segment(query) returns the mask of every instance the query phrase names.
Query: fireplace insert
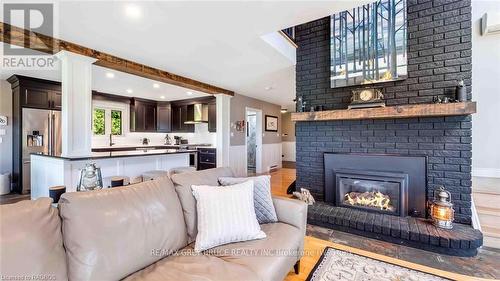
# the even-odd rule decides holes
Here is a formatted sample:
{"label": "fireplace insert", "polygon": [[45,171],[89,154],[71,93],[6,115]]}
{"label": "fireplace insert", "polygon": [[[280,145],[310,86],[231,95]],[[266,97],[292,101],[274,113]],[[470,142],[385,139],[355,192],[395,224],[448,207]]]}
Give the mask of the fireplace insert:
{"label": "fireplace insert", "polygon": [[423,156],[409,156],[382,154],[327,153],[326,153],[324,157],[325,181],[325,201],[341,207],[357,208],[366,211],[406,217],[404,216],[426,217],[427,169],[427,158]]}
{"label": "fireplace insert", "polygon": [[407,216],[407,193],[408,175],[404,173],[395,173],[375,171],[365,171],[345,169],[335,170],[336,178],[336,205],[346,207],[356,208],[369,211],[401,216]]}

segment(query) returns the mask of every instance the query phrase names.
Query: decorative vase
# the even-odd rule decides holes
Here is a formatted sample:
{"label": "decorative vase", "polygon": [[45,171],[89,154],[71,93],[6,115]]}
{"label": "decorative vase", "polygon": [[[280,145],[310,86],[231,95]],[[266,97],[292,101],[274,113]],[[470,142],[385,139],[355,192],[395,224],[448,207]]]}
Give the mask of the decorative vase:
{"label": "decorative vase", "polygon": [[463,80],[460,80],[456,88],[456,100],[461,101],[459,102],[464,102],[468,99],[467,98],[466,88]]}

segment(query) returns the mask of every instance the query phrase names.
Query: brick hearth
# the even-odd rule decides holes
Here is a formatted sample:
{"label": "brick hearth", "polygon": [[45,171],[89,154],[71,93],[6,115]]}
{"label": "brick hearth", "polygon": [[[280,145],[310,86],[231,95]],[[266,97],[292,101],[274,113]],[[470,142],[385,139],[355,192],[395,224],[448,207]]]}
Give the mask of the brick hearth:
{"label": "brick hearth", "polygon": [[460,256],[476,256],[477,250],[483,243],[483,236],[481,232],[466,225],[456,224],[452,230],[446,230],[435,227],[427,220],[410,217],[402,217],[366,212],[350,208],[336,207],[323,203],[319,202],[309,207],[308,212],[308,223],[355,234],[387,241],[399,244],[406,245],[426,250]]}

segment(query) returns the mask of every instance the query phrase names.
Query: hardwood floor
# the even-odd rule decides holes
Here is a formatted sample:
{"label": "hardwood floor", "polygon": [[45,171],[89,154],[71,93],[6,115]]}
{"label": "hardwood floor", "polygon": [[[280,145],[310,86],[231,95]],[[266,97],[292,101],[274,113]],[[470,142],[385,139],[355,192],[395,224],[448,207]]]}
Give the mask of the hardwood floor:
{"label": "hardwood floor", "polygon": [[6,204],[10,204],[18,202],[24,200],[30,200],[30,194],[23,194],[9,193],[11,194],[1,195],[0,196],[0,205]]}
{"label": "hardwood floor", "polygon": [[[487,280],[479,278],[486,278],[500,280],[500,251],[485,247],[481,249],[476,257],[468,258],[448,256],[413,248],[359,236],[316,226],[308,225],[307,230],[307,236],[305,240],[305,248],[307,255],[301,261],[301,270],[299,276],[291,271],[286,280],[291,281],[305,280],[321,255],[324,248],[328,246],[345,247],[354,253],[359,254],[389,262],[438,275],[455,280]],[[296,169],[283,168],[271,174],[272,195],[292,197],[286,194],[287,187],[296,179]]]}
{"label": "hardwood floor", "polygon": [[346,251],[363,256],[385,262],[432,274],[453,280],[461,280],[465,281],[480,280],[492,280],[468,276],[446,271],[423,265],[379,254],[369,251],[362,250],[310,236],[306,236],[305,241],[305,249],[303,258],[301,259],[300,272],[297,276],[292,270],[285,279],[285,281],[301,281],[305,280],[319,259],[323,251],[327,246]]}
{"label": "hardwood floor", "polygon": [[296,171],[295,169],[287,168],[284,168],[280,169],[275,172],[270,173],[271,177],[271,190],[273,195],[288,197],[292,197],[293,196],[287,194],[286,192],[289,186],[295,181],[296,177]]}
{"label": "hardwood floor", "polygon": [[500,208],[497,203],[500,202],[500,178],[473,177],[473,192],[472,196],[477,212],[480,223],[484,236],[484,245],[500,249]]}

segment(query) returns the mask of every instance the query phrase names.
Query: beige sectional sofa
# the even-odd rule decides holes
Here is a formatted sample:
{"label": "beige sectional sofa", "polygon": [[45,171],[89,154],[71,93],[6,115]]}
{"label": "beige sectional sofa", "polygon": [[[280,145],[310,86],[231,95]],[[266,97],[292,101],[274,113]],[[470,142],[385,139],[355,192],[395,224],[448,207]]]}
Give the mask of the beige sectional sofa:
{"label": "beige sectional sofa", "polygon": [[268,235],[265,239],[223,245],[200,254],[194,253],[193,248],[196,235],[196,202],[189,187],[194,184],[217,185],[217,179],[222,176],[232,176],[232,171],[226,167],[208,170],[173,175],[172,179],[166,178],[125,187],[89,192],[64,194],[57,208],[51,207],[51,200],[47,198],[1,206],[0,229],[0,274],[3,279],[60,280],[256,280],[268,281],[282,280],[300,259],[305,235],[307,205],[300,201],[282,198],[273,198],[279,222],[261,225],[262,230]]}

